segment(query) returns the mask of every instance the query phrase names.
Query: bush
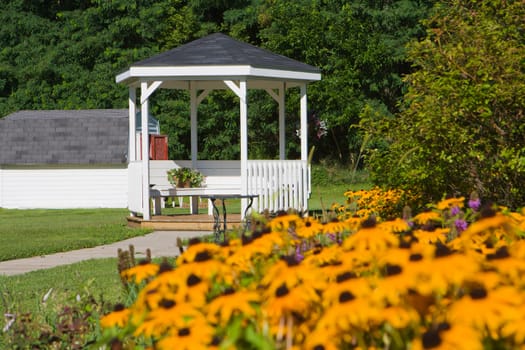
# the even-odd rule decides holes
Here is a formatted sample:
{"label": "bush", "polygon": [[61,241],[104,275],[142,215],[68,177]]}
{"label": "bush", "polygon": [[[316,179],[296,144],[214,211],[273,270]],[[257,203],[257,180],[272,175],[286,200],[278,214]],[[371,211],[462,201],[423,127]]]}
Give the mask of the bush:
{"label": "bush", "polygon": [[525,32],[521,29],[525,10],[525,3],[521,1],[477,1],[455,0],[444,4],[439,3],[433,16],[425,22],[428,32],[426,40],[409,45],[409,60],[414,62],[415,71],[406,78],[409,88],[404,97],[403,110],[396,118],[364,119],[362,126],[370,133],[391,143],[386,150],[372,150],[369,154],[369,166],[374,182],[381,185],[410,189],[420,194],[428,201],[438,200],[444,195],[467,195],[472,191],[477,191],[482,198],[515,208],[525,202],[525,126],[522,121],[525,110],[525,70],[523,64],[525,60]]}

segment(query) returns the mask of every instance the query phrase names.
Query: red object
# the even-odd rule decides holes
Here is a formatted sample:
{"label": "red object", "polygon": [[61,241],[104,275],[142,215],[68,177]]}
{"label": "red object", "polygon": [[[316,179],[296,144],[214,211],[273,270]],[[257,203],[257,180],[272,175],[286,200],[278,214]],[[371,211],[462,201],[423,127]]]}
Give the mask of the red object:
{"label": "red object", "polygon": [[[150,160],[168,160],[168,135],[149,134],[149,156]],[[139,159],[142,159],[142,138],[139,138],[141,147],[140,148],[140,153],[138,156]]]}

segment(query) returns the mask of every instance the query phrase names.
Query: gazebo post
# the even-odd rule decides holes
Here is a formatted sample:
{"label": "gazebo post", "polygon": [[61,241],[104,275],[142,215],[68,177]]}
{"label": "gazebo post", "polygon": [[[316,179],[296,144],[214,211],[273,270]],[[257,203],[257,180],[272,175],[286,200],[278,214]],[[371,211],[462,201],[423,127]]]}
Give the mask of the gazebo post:
{"label": "gazebo post", "polygon": [[129,139],[128,146],[129,144],[128,153],[128,162],[136,161],[137,157],[136,152],[136,109],[136,88],[133,86],[129,86],[129,99],[128,103],[129,107]]}
{"label": "gazebo post", "polygon": [[[248,112],[247,110],[248,106],[247,97],[247,85],[246,80],[241,80],[239,86],[240,110],[240,153],[241,163],[240,161],[241,168],[241,194],[246,195],[248,192],[247,166],[248,154],[248,139],[247,116]],[[241,203],[241,216],[243,216],[247,207],[247,200],[242,198]]]}
{"label": "gazebo post", "polygon": [[301,138],[300,136],[301,142],[301,160],[306,161],[308,158],[308,127],[307,122],[308,124],[307,115],[307,92],[306,83],[300,84],[300,118],[301,128],[300,132]]}
{"label": "gazebo post", "polygon": [[147,82],[141,82],[141,124],[142,142],[141,146],[142,152],[142,195],[143,217],[144,220],[150,220],[150,204],[149,199],[150,195],[149,182],[149,136],[148,105]]}
{"label": "gazebo post", "polygon": [[282,82],[279,87],[278,103],[279,113],[279,160],[286,160],[286,147],[285,124],[285,99],[286,83]]}
{"label": "gazebo post", "polygon": [[[198,144],[197,121],[197,109],[198,105],[197,96],[197,91],[194,80],[189,82],[190,104],[190,120],[191,128],[190,126],[191,144],[191,155],[192,167],[193,169],[197,168],[198,150]],[[198,200],[194,197],[190,197],[190,214],[198,214]]]}

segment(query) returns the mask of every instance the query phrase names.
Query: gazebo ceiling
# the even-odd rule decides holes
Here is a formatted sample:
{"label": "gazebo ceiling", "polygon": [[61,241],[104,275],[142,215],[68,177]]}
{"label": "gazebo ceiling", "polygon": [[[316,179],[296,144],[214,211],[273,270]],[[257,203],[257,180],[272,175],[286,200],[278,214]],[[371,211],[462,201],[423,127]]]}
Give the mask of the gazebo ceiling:
{"label": "gazebo ceiling", "polygon": [[320,70],[316,67],[271,52],[246,43],[241,42],[221,33],[215,33],[162,53],[132,64],[129,69],[116,77],[116,82],[134,86],[146,81],[163,81],[161,88],[189,89],[190,80],[200,89],[225,89],[224,80],[246,80],[249,88],[271,88],[276,87],[284,81],[289,87],[321,79]]}

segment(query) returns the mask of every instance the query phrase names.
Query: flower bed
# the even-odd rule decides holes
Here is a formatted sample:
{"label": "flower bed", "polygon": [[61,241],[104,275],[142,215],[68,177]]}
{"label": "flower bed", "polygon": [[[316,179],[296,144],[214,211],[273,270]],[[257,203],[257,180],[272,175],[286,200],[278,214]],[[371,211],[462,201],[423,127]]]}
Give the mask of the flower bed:
{"label": "flower bed", "polygon": [[127,307],[121,306],[101,319],[106,342],[130,348],[181,349],[360,349],[448,349],[519,348],[525,343],[525,284],[521,278],[525,270],[525,243],[521,238],[525,229],[524,214],[490,206],[479,208],[479,201],[469,201],[467,207],[463,198],[446,199],[413,217],[406,211],[394,220],[380,220],[381,216],[359,215],[356,209],[339,209],[340,219],[324,223],[310,217],[302,218],[293,214],[279,215],[266,224],[257,225],[249,237],[231,239],[224,245],[194,242],[173,262],[158,265],[147,262],[122,271],[122,276],[137,292]]}

